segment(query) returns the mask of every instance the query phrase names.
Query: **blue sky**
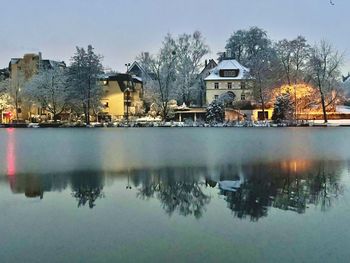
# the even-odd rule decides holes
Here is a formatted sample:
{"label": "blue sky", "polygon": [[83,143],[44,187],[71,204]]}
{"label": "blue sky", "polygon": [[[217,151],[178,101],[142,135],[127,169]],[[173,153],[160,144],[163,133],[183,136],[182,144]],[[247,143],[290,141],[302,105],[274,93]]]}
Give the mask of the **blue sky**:
{"label": "blue sky", "polygon": [[0,68],[7,66],[11,57],[21,57],[25,53],[42,51],[44,58],[69,61],[75,50],[75,46],[86,46],[91,43],[95,48],[96,52],[104,56],[103,65],[119,71],[125,71],[125,63],[132,62],[139,53],[145,51],[156,52],[159,48],[162,40],[167,33],[175,35],[185,32],[189,33],[200,29],[211,49],[210,57],[216,58],[216,53],[224,48],[226,41],[233,31],[256,25],[268,31],[270,37],[274,40],[285,38],[293,38],[300,34],[305,36],[312,44],[322,39],[328,40],[339,50],[345,52],[346,62],[343,71],[350,72],[350,35],[349,24],[350,0],[332,0],[336,5],[331,5],[328,0],[215,0],[179,0],[175,1],[157,0],[57,0],[0,0],[1,7],[0,16],[1,27],[0,32]]}

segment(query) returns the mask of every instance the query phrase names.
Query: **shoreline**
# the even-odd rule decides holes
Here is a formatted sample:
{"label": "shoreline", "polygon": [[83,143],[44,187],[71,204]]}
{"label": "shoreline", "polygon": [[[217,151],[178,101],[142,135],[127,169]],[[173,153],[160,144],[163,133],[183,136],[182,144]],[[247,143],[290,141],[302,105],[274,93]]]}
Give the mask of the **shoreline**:
{"label": "shoreline", "polygon": [[142,124],[138,123],[115,125],[105,125],[101,124],[97,125],[78,125],[56,124],[52,124],[48,123],[42,124],[34,124],[0,124],[0,129],[42,129],[55,128],[53,129],[82,128],[88,129],[95,128],[321,128],[350,127],[350,123],[312,123],[300,125],[289,125],[267,124],[250,125],[234,124],[223,124],[211,125],[207,124],[203,125],[189,125],[191,124],[186,125],[168,124],[167,123],[154,125],[152,124]]}

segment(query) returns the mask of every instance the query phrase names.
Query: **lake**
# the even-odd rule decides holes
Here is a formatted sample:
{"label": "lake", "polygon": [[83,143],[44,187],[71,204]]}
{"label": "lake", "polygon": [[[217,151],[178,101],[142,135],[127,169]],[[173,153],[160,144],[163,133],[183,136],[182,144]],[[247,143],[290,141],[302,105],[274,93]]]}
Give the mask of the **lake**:
{"label": "lake", "polygon": [[349,262],[350,220],[350,129],[345,128],[111,128],[91,129],[0,129],[0,262]]}

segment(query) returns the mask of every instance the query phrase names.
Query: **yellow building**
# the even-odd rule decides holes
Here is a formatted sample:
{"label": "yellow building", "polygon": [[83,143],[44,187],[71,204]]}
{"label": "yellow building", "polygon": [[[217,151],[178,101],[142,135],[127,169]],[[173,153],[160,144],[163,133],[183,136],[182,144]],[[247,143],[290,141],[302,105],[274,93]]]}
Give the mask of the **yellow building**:
{"label": "yellow building", "polygon": [[137,77],[126,74],[119,73],[104,77],[101,80],[103,84],[103,97],[101,101],[103,105],[103,110],[99,113],[99,118],[112,121],[119,120],[125,118],[140,116],[143,114],[143,84],[141,79]]}

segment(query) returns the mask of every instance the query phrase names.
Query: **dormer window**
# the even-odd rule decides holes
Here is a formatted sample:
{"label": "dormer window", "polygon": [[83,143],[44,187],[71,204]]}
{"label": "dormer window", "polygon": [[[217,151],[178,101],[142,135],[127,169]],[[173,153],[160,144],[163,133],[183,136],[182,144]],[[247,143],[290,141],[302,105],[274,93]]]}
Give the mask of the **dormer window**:
{"label": "dormer window", "polygon": [[239,70],[237,69],[221,69],[219,72],[220,77],[231,77],[233,78],[238,76],[239,72]]}

